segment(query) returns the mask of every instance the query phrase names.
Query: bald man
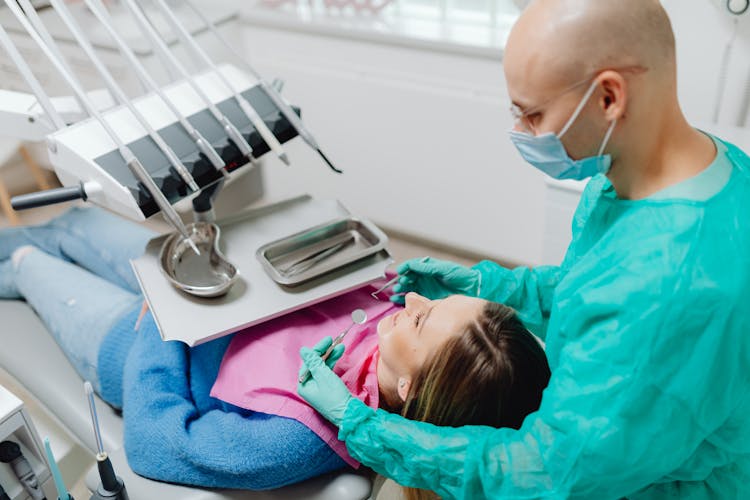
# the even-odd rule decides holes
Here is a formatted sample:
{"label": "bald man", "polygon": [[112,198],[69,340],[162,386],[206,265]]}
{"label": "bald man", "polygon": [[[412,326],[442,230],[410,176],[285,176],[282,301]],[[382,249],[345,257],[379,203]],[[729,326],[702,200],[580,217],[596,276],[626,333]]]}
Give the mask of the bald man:
{"label": "bald man", "polygon": [[674,37],[667,15],[657,0],[538,0],[531,3],[511,31],[504,57],[505,74],[516,120],[511,138],[526,161],[555,178],[590,179],[574,217],[572,241],[562,265],[508,270],[486,260],[470,268],[429,259],[404,262],[398,271],[404,275],[394,291],[415,291],[434,299],[461,292],[514,306],[526,326],[545,339],[552,375],[538,411],[528,415],[520,429],[477,427],[436,427],[370,409],[351,396],[320,358],[306,351],[303,358],[314,376],[299,388],[300,394],[338,426],[352,456],[403,485],[431,490],[446,498],[591,498],[595,499],[750,498],[750,241],[750,158],[734,146],[690,126],[678,105]]}

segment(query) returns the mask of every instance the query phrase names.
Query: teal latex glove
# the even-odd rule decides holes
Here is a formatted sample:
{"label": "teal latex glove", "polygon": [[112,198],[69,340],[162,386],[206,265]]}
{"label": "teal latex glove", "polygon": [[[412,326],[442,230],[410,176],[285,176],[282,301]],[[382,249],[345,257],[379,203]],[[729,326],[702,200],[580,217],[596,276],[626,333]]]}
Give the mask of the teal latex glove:
{"label": "teal latex glove", "polygon": [[[344,344],[337,344],[332,351],[328,358],[326,359],[325,363],[332,369],[334,368],[335,364],[343,355],[345,351],[345,347]],[[326,352],[333,342],[332,336],[326,336],[317,343],[312,349],[314,351],[321,357]],[[300,378],[306,368],[304,362],[299,371]]]}
{"label": "teal latex glove", "polygon": [[331,338],[327,337],[320,342],[312,349],[303,346],[300,352],[303,364],[300,370],[300,376],[306,369],[310,371],[310,376],[304,383],[298,383],[298,394],[327,419],[335,425],[340,426],[348,403],[353,397],[349,390],[337,375],[331,370],[337,359],[344,353],[341,348],[337,357],[335,355],[339,347],[343,347],[343,343],[336,347],[326,362],[320,357],[331,344]]}
{"label": "teal latex glove", "polygon": [[479,271],[451,262],[426,257],[406,261],[397,268],[397,273],[403,275],[393,289],[394,294],[403,294],[390,296],[392,301],[398,303],[404,303],[403,293],[415,292],[429,299],[441,299],[454,294],[459,294],[471,296],[478,296],[480,292],[481,276]]}

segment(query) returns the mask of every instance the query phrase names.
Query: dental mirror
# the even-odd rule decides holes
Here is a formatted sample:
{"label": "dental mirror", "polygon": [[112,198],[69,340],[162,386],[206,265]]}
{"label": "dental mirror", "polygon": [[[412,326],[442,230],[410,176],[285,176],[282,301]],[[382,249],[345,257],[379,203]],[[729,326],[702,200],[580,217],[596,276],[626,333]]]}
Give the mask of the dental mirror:
{"label": "dental mirror", "polygon": [[[365,311],[361,309],[355,309],[351,314],[352,325],[350,325],[334,339],[331,345],[321,357],[323,361],[327,360],[334,348],[338,345],[342,343],[345,336],[355,324],[361,325],[367,321],[367,315]],[[310,377],[310,370],[305,370],[305,372],[299,377],[298,382],[303,383]]]}
{"label": "dental mirror", "polygon": [[361,324],[365,323],[367,319],[367,315],[365,311],[361,309],[357,309],[352,312],[351,317],[353,323],[357,324]]}

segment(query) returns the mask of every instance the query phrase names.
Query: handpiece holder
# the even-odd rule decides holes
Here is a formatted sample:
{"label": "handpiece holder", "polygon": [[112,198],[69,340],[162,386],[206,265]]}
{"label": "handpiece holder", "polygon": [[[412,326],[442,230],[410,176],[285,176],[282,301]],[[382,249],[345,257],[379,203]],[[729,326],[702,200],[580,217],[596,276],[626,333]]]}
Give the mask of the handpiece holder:
{"label": "handpiece holder", "polygon": [[213,206],[214,201],[219,192],[223,187],[224,183],[224,179],[220,179],[219,181],[203,189],[197,196],[193,198],[192,202],[194,213],[194,222],[214,222],[216,218]]}
{"label": "handpiece holder", "polygon": [[112,464],[106,453],[101,453],[97,455],[97,465],[101,481],[95,492],[91,495],[91,500],[130,500],[123,481],[120,477],[115,474]]}

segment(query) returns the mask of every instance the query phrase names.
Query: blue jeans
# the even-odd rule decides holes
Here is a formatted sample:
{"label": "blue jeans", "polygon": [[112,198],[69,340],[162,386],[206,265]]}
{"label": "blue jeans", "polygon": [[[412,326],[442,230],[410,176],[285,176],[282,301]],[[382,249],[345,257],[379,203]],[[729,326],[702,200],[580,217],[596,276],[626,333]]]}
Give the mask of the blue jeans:
{"label": "blue jeans", "polygon": [[[96,391],[101,390],[97,373],[97,357],[103,338],[122,317],[142,303],[143,298],[129,261],[143,254],[146,244],[156,234],[142,226],[94,207],[76,207],[42,225],[0,230],[0,291],[7,299],[19,294],[31,305],[46,325],[81,377],[92,382]],[[25,256],[16,269],[9,258],[14,250],[23,245],[31,245],[42,251],[33,251]]]}

